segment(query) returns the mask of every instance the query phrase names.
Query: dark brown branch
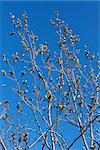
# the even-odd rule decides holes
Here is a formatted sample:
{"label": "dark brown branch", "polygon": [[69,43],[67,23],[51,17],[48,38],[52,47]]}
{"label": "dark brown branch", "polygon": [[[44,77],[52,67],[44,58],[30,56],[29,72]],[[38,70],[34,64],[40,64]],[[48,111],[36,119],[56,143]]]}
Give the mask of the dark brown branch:
{"label": "dark brown branch", "polygon": [[7,149],[2,139],[0,137],[0,143],[2,147],[3,150],[7,150]]}
{"label": "dark brown branch", "polygon": [[88,126],[87,126],[85,130],[83,130],[83,132],[73,141],[67,149],[69,150],[78,139],[85,133],[90,126],[91,122],[93,123],[98,117],[100,117],[100,115],[98,116],[97,116],[91,121],[90,122]]}

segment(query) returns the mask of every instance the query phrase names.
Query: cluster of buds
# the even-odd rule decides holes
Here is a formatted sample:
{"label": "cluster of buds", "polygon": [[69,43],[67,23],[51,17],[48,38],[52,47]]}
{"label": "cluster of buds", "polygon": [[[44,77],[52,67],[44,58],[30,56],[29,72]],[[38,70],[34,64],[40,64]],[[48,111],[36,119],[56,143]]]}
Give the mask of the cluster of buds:
{"label": "cluster of buds", "polygon": [[89,53],[88,49],[85,49],[84,52],[86,58],[92,61],[94,58],[95,57],[95,53],[93,52],[90,56]]}
{"label": "cluster of buds", "polygon": [[89,52],[90,51],[86,50],[84,52],[86,58],[89,58]]}
{"label": "cluster of buds", "polygon": [[51,18],[50,21],[51,25],[53,25],[54,27],[55,23]]}
{"label": "cluster of buds", "polygon": [[25,89],[23,93],[25,96],[28,92],[28,89]]}
{"label": "cluster of buds", "polygon": [[8,60],[4,54],[2,56],[4,62],[8,64]]}
{"label": "cluster of buds", "polygon": [[61,105],[59,102],[58,107],[60,110],[61,111],[65,109],[66,107],[66,105],[65,105],[61,103]]}
{"label": "cluster of buds", "polygon": [[14,141],[16,139],[15,134],[14,132],[12,135],[12,141]]}
{"label": "cluster of buds", "polygon": [[62,80],[63,74],[63,69],[60,69],[60,71],[58,75],[58,77],[59,75],[58,80]]}
{"label": "cluster of buds", "polygon": [[22,41],[24,41],[25,38],[23,33],[22,32],[18,32],[19,36]]}
{"label": "cluster of buds", "polygon": [[34,34],[31,30],[30,35],[30,37],[32,41],[32,43],[36,41],[37,39],[38,41],[38,36],[34,35]]}
{"label": "cluster of buds", "polygon": [[58,43],[60,47],[61,48],[66,51],[67,49],[65,45],[66,43],[66,35],[68,38],[69,39],[67,44],[69,45],[67,46],[71,46],[75,44],[80,41],[80,39],[78,35],[73,35],[72,31],[68,25],[66,25],[64,21],[59,18],[59,14],[57,12],[56,14],[56,22],[52,21],[52,18],[50,21],[52,25],[55,25],[56,23],[57,29],[56,34],[57,32],[57,34],[60,38],[60,42]]}
{"label": "cluster of buds", "polygon": [[22,76],[26,75],[26,73],[27,72],[23,71],[21,73]]}
{"label": "cluster of buds", "polygon": [[16,32],[10,32],[9,35],[12,36],[16,34]]}
{"label": "cluster of buds", "polygon": [[61,57],[59,57],[56,62],[60,65],[62,64],[62,62]]}
{"label": "cluster of buds", "polygon": [[19,146],[14,148],[16,149],[14,150],[21,150],[23,149]]}
{"label": "cluster of buds", "polygon": [[27,81],[28,80],[24,80],[22,81],[23,85],[26,85]]}
{"label": "cluster of buds", "polygon": [[14,75],[14,71],[12,70],[9,71],[9,72],[12,77]]}
{"label": "cluster of buds", "polygon": [[71,57],[71,52],[69,50],[67,53],[66,59],[67,58],[68,61]]}
{"label": "cluster of buds", "polygon": [[2,74],[2,75],[6,75],[6,71],[5,70],[1,70]]}
{"label": "cluster of buds", "polygon": [[48,101],[50,101],[52,96],[52,95],[51,93],[48,89],[46,97]]}
{"label": "cluster of buds", "polygon": [[20,88],[19,90],[18,88],[18,92],[17,90],[18,94],[22,94],[22,88]]}
{"label": "cluster of buds", "polygon": [[28,134],[27,133],[23,133],[22,138],[21,136],[18,140],[18,142],[22,142],[22,141],[26,142],[28,138]]}
{"label": "cluster of buds", "polygon": [[17,23],[15,21],[15,17],[10,11],[9,13],[10,18],[13,22],[14,29],[15,28],[17,28]]}
{"label": "cluster of buds", "polygon": [[28,138],[28,134],[27,133],[23,133],[23,141],[26,141]]}
{"label": "cluster of buds", "polygon": [[92,67],[90,67],[90,76],[92,80],[94,77],[94,71]]}
{"label": "cluster of buds", "polygon": [[80,83],[80,79],[81,77],[77,75],[76,78],[76,83],[79,84]]}
{"label": "cluster of buds", "polygon": [[93,60],[95,56],[95,53],[93,52],[90,59]]}
{"label": "cluster of buds", "polygon": [[62,92],[64,97],[68,96],[67,95],[67,92],[65,91]]}
{"label": "cluster of buds", "polygon": [[25,49],[23,50],[28,50],[28,48],[24,40],[21,41],[22,47]]}
{"label": "cluster of buds", "polygon": [[61,81],[58,86],[59,86],[59,90],[60,88],[61,90],[64,85],[65,84],[64,81]]}
{"label": "cluster of buds", "polygon": [[13,21],[15,18],[15,16],[10,12],[9,11],[10,19]]}
{"label": "cluster of buds", "polygon": [[67,36],[72,34],[72,30],[69,30],[71,29],[67,26],[65,26],[64,29],[64,34]]}
{"label": "cluster of buds", "polygon": [[60,24],[61,26],[61,19],[57,17],[56,19],[58,27]]}
{"label": "cluster of buds", "polygon": [[65,36],[61,36],[60,41],[58,44],[60,48],[63,48],[61,49],[66,51],[68,49],[65,47],[66,41],[66,37]]}
{"label": "cluster of buds", "polygon": [[94,101],[95,97],[93,92],[90,96],[91,100]]}
{"label": "cluster of buds", "polygon": [[3,117],[4,120],[8,120],[8,112],[5,112],[4,116]]}
{"label": "cluster of buds", "polygon": [[40,49],[38,50],[40,50],[40,54],[45,54],[49,53],[48,45],[46,41],[45,43],[40,45]]}
{"label": "cluster of buds", "polygon": [[74,35],[70,34],[70,44],[68,45],[73,45],[78,42],[80,41],[80,39],[78,35]]}
{"label": "cluster of buds", "polygon": [[65,26],[64,29],[64,34],[70,38],[70,41],[69,46],[70,46],[80,41],[80,39],[78,35],[74,35],[72,34],[72,30],[67,26]]}
{"label": "cluster of buds", "polygon": [[18,17],[17,21],[17,25],[19,29],[20,28],[22,27],[21,22],[21,21]]}
{"label": "cluster of buds", "polygon": [[95,56],[95,55],[96,54],[92,53],[91,57],[89,53],[88,47],[85,43],[84,45],[84,54],[86,58],[86,59],[91,60],[93,60]]}
{"label": "cluster of buds", "polygon": [[65,22],[59,18],[59,14],[57,10],[56,12],[56,24],[57,22],[56,26],[59,28],[65,24]]}
{"label": "cluster of buds", "polygon": [[76,64],[76,65],[79,69],[81,67],[79,61],[79,60],[75,55],[72,59]]}
{"label": "cluster of buds", "polygon": [[28,17],[25,11],[23,15],[24,26],[25,32],[28,33],[28,22],[27,21]]}
{"label": "cluster of buds", "polygon": [[14,53],[16,54],[12,54],[12,55],[14,62],[15,62],[19,60],[18,52]]}
{"label": "cluster of buds", "polygon": [[17,108],[19,113],[22,113],[23,110],[22,109],[20,103],[18,103]]}

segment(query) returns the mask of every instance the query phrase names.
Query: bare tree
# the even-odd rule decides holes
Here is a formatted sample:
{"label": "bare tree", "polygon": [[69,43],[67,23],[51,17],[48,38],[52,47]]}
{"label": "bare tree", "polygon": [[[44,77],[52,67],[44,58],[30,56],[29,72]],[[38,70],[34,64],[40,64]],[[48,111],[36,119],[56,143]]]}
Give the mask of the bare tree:
{"label": "bare tree", "polygon": [[[2,83],[2,86],[6,86],[18,96],[17,100],[13,96],[13,100],[0,101],[2,102],[0,103],[1,113],[0,118],[2,122],[1,135],[0,142],[2,149],[7,150],[15,149],[16,150],[41,149],[58,150],[56,149],[66,150],[70,150],[77,145],[77,141],[80,140],[83,144],[79,147],[88,150],[95,150],[100,149],[100,129],[98,128],[100,121],[100,114],[99,93],[100,87],[99,82],[100,76],[99,69],[99,65],[100,61],[97,55],[94,53],[89,52],[88,47],[85,43],[84,46],[84,57],[82,61],[80,58],[80,52],[82,48],[77,48],[77,44],[80,40],[79,36],[74,34],[72,30],[64,21],[60,19],[58,12],[55,13],[55,17],[49,21],[56,31],[57,39],[58,49],[50,52],[48,42],[45,42],[41,44],[38,43],[38,38],[33,32],[29,30],[28,23],[28,17],[25,11],[23,15],[22,14],[22,19],[16,18],[10,11],[9,15],[14,27],[13,32],[9,33],[10,36],[18,36],[20,40],[23,50],[14,52],[11,57],[7,57],[5,53],[2,56],[3,60],[6,64],[7,70],[2,69],[2,75],[6,77],[5,79],[6,85]],[[69,126],[74,129],[71,133],[76,130],[77,134],[73,133],[73,137],[69,139],[70,134],[65,131],[65,126]],[[9,79],[13,87],[6,83]]]}

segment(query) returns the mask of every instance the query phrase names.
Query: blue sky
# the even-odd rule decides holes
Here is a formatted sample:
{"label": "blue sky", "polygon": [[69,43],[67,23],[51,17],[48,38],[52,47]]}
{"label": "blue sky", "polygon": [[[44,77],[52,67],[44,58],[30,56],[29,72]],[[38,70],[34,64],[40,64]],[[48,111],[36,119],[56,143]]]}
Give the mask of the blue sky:
{"label": "blue sky", "polygon": [[[0,53],[6,53],[10,58],[10,54],[12,54],[16,49],[16,51],[20,51],[20,44],[17,37],[11,37],[9,36],[9,32],[13,31],[11,22],[9,18],[9,11],[14,13],[16,17],[20,17],[24,11],[26,11],[29,17],[29,26],[32,31],[39,36],[39,39],[40,43],[45,42],[43,41],[48,41],[49,46],[51,50],[55,49],[55,47],[57,47],[56,39],[56,35],[55,31],[50,24],[49,19],[50,21],[50,17],[52,17],[55,11],[58,10],[61,17],[65,22],[69,24],[75,33],[80,35],[80,42],[79,44],[81,48],[85,42],[86,43],[87,43],[91,52],[94,51],[96,52],[99,51],[100,45],[99,41],[100,29],[99,31],[100,22],[99,18],[100,12],[99,7],[100,9],[100,3],[95,1],[61,1],[51,1],[53,2],[40,1],[34,2],[36,1],[19,1],[21,2],[15,1],[8,1],[10,2],[5,1],[1,1],[0,4],[1,9],[0,20]],[[2,89],[2,94],[0,91],[0,98],[4,99],[8,98],[9,99],[13,97],[14,99],[14,94],[9,94],[10,91],[7,89],[3,90]],[[81,52],[81,57],[83,57],[82,50]],[[2,65],[1,68],[4,64],[0,64]],[[75,150],[76,148],[71,149]],[[67,133],[67,128],[66,131]]]}

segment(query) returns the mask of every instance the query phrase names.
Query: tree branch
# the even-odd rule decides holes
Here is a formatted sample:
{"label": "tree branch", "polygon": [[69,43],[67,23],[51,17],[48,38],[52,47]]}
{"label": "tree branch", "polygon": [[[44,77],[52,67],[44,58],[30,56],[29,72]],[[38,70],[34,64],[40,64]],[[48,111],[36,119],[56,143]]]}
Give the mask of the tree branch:
{"label": "tree branch", "polygon": [[1,137],[0,139],[0,143],[3,149],[3,150],[7,150],[7,149]]}
{"label": "tree branch", "polygon": [[91,121],[90,122],[88,126],[87,126],[85,130],[83,130],[83,132],[73,141],[67,149],[69,150],[78,139],[85,133],[90,126],[91,122],[93,123],[98,117],[100,117],[100,115],[98,116],[97,116]]}

